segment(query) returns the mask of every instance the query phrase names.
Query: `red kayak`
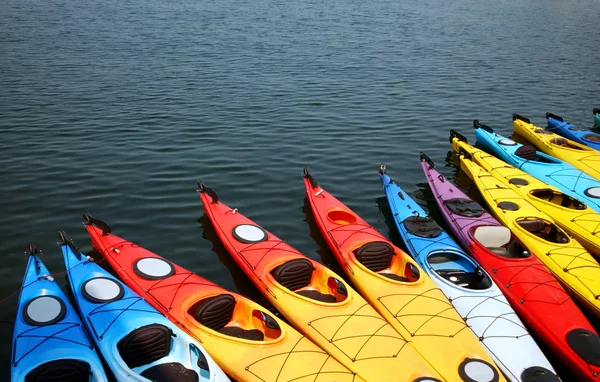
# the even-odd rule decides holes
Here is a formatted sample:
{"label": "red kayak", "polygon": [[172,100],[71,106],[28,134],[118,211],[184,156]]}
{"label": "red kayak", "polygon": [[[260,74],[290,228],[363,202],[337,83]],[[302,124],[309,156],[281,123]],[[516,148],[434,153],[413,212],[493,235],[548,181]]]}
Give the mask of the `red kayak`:
{"label": "red kayak", "polygon": [[421,164],[436,201],[454,235],[470,255],[474,257],[488,273],[501,290],[515,311],[535,335],[540,339],[583,380],[598,381],[598,373],[600,369],[600,338],[590,323],[556,279],[536,257],[512,234],[510,230],[502,225],[478,204],[469,198],[435,169],[433,163],[425,154],[421,153]]}
{"label": "red kayak", "polygon": [[262,227],[222,202],[213,190],[200,183],[198,191],[206,214],[210,219],[218,237],[234,260],[272,305],[280,311],[291,324],[348,368],[366,381],[413,381],[418,380],[439,381],[439,376],[405,337],[401,336],[368,302],[339,276],[323,265],[305,256]]}
{"label": "red kayak", "polygon": [[[309,381],[328,382],[334,380],[346,382],[358,382],[362,380],[317,346],[281,320],[269,314],[266,309],[244,297],[228,291],[205,279],[135,244],[112,234],[109,225],[86,214],[84,218],[94,248],[101,252],[123,281],[178,326],[198,340],[227,374],[239,381],[260,382]],[[165,380],[180,380],[175,376],[165,376]],[[146,346],[157,346],[156,341],[148,341]],[[191,347],[189,352],[196,352]]]}

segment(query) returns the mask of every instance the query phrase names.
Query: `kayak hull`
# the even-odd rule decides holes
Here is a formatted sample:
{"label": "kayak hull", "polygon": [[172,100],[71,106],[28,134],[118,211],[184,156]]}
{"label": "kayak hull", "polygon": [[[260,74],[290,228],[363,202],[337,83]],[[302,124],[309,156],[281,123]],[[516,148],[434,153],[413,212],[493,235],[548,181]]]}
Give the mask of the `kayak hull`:
{"label": "kayak hull", "polygon": [[257,382],[270,381],[329,381],[333,378],[343,382],[356,381],[357,377],[333,358],[281,320],[270,314],[261,306],[240,295],[230,292],[203,278],[143,248],[110,233],[103,224],[99,224],[103,229],[97,227],[98,222],[87,219],[87,228],[93,245],[107,260],[127,285],[202,345],[225,372],[236,380]]}
{"label": "kayak hull", "polygon": [[107,381],[102,364],[77,314],[58,284],[54,280],[41,260],[35,255],[30,255],[28,262],[22,288],[19,298],[17,318],[14,325],[13,344],[11,364],[11,381],[22,381],[35,375],[39,378],[46,373],[54,374],[58,371],[66,373],[91,373],[90,381],[97,382]]}
{"label": "kayak hull", "polygon": [[582,171],[563,161],[536,150],[535,160],[527,160],[516,154],[517,150],[523,151],[522,145],[494,132],[487,131],[483,128],[475,128],[476,145],[493,154],[505,162],[524,171],[542,181],[559,189],[563,192],[582,201],[596,212],[600,212],[600,182]]}
{"label": "kayak hull", "polygon": [[517,115],[513,115],[513,126],[516,133],[525,138],[541,151],[566,162],[586,173],[597,180],[600,180],[600,152],[589,147],[562,137],[547,130],[534,125],[527,119]]}
{"label": "kayak hull", "polygon": [[[305,177],[305,186],[306,196],[318,227],[333,254],[346,274],[364,297],[395,327],[398,332],[411,339],[412,346],[448,381],[461,381],[465,376],[460,374],[461,366],[475,360],[485,362],[500,380],[504,380],[502,375],[498,372],[491,358],[442,292],[431,280],[413,259],[398,248],[340,201],[317,184],[307,171]],[[390,262],[386,267],[377,265],[364,256],[367,248],[380,249],[385,248],[393,252]]]}
{"label": "kayak hull", "polygon": [[[79,252],[71,243],[67,242],[61,246],[64,261],[69,275],[68,280],[81,315],[93,339],[116,378],[122,380],[150,381],[155,374],[169,370],[177,370],[177,375],[191,378],[195,374],[199,381],[227,382],[229,379],[202,346],[181,330],[136,293],[90,259]],[[146,341],[146,336],[154,337],[153,343],[143,346],[137,344]]]}
{"label": "kayak hull", "polygon": [[[511,381],[524,381],[529,370],[540,367],[548,377],[556,380],[556,373],[498,287],[476,261],[471,258],[442,230],[430,219],[422,208],[383,171],[380,175],[396,226],[410,253],[443,292],[473,331],[479,338],[499,367]],[[413,222],[418,218],[427,223],[430,230],[426,233],[412,228]]]}
{"label": "kayak hull", "polygon": [[583,144],[596,150],[600,150],[600,135],[588,129],[581,129],[570,123],[564,121],[561,117],[548,113],[547,116],[547,129],[570,140]]}
{"label": "kayak hull", "polygon": [[476,239],[479,227],[484,227],[478,232],[491,232],[498,227],[501,233],[504,227],[486,211],[453,211],[447,206],[455,199],[469,200],[467,196],[426,162],[421,163],[436,202],[453,233],[460,243],[482,266],[494,280],[519,316],[535,336],[540,339],[576,374],[587,378],[594,367],[578,355],[570,346],[567,340],[568,334],[580,328],[596,334],[591,324],[551,273],[546,268],[514,235],[507,235],[503,240],[509,239],[503,249],[519,248],[527,256],[517,257],[517,253],[504,252],[496,247],[489,249],[481,242]]}
{"label": "kayak hull", "polygon": [[210,195],[201,188],[200,195],[205,211],[222,243],[238,265],[273,306],[281,312],[290,323],[340,362],[365,380],[401,380],[412,381],[418,378],[427,377],[438,378],[437,374],[413,347],[351,287],[330,269],[308,258],[254,222]]}

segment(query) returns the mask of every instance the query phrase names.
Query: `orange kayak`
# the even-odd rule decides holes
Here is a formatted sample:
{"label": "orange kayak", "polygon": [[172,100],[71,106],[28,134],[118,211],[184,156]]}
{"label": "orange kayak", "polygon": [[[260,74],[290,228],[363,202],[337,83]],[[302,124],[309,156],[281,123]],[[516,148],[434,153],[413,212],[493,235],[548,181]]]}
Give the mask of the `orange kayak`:
{"label": "orange kayak", "polygon": [[405,338],[409,338],[415,349],[437,369],[441,376],[449,381],[497,381],[505,379],[485,349],[443,293],[411,257],[398,248],[340,201],[323,189],[305,168],[303,173],[306,195],[319,230],[342,268],[360,292]]}
{"label": "orange kayak", "polygon": [[339,276],[323,265],[308,258],[245,216],[221,202],[214,191],[200,183],[198,191],[206,214],[211,221],[217,235],[234,260],[260,291],[285,317],[292,324],[314,342],[359,376],[368,381],[413,381],[425,378],[429,381],[439,380],[439,375],[407,341],[366,301]]}
{"label": "orange kayak", "polygon": [[112,234],[109,225],[86,214],[84,218],[93,245],[106,259],[125,283],[178,326],[198,340],[225,372],[238,381],[261,382],[270,381],[275,382],[292,381],[305,382],[314,381],[325,382],[332,381],[357,382],[362,380],[305,337],[276,317],[268,313],[265,308],[237,294],[228,291],[205,279],[135,244]]}

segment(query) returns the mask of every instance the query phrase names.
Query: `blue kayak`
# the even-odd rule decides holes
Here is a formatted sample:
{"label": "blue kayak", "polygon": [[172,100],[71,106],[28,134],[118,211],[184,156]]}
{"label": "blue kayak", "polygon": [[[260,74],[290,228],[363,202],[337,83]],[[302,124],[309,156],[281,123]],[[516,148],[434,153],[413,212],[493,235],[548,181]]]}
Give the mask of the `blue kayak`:
{"label": "blue kayak", "polygon": [[38,256],[40,252],[32,242],[29,249],[29,258],[18,303],[18,311],[14,326],[11,368],[11,381],[79,382],[90,381],[98,382],[107,380],[102,364],[75,310],[71,305],[58,284],[54,280]]}
{"label": "blue kayak", "polygon": [[600,214],[600,182],[584,172],[561,160],[536,150],[533,146],[523,145],[494,132],[491,127],[479,124],[476,119],[474,123],[476,139],[476,145],[482,149],[494,155],[505,162],[524,171],[542,181],[557,188],[566,194],[581,201]]}
{"label": "blue kayak", "polygon": [[564,121],[563,117],[550,113],[546,113],[547,123],[547,129],[570,140],[580,143],[600,151],[600,134],[594,132],[585,128],[579,128],[572,124]]}
{"label": "blue kayak", "polygon": [[61,230],[60,235],[62,253],[68,273],[68,280],[81,315],[88,330],[111,370],[119,381],[162,381],[185,382],[212,381],[230,381],[223,372],[200,345],[171,322],[142,298],[119,280],[80,252]]}

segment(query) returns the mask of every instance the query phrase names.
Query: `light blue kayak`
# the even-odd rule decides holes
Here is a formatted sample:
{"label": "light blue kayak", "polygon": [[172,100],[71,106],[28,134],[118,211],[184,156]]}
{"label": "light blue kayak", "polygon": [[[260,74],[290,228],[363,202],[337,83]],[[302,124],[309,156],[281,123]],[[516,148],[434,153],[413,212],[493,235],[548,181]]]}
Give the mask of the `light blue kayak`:
{"label": "light blue kayak", "polygon": [[536,150],[533,146],[523,145],[496,133],[489,126],[481,125],[476,119],[474,123],[477,146],[490,153],[507,163],[526,172],[540,180],[558,189],[568,195],[583,202],[595,211],[600,212],[600,182],[582,171],[563,161]]}
{"label": "light blue kayak", "polygon": [[199,344],[175,325],[137,294],[115,277],[81,253],[61,230],[60,235],[62,253],[68,273],[68,280],[81,315],[88,330],[111,370],[119,381],[152,381],[187,382],[229,381],[225,374]]}
{"label": "light blue kayak", "polygon": [[61,289],[38,256],[41,253],[32,242],[29,249],[29,258],[18,303],[18,311],[14,326],[11,366],[11,381],[79,382],[84,381],[103,382],[107,380],[102,364],[85,330],[79,317]]}
{"label": "light blue kayak", "polygon": [[[586,128],[579,128],[572,124],[564,121],[563,117],[550,113],[546,113],[547,125],[547,129],[570,140],[580,143],[600,151],[600,134],[594,132]],[[594,109],[594,115],[598,115],[595,112],[598,109]]]}

